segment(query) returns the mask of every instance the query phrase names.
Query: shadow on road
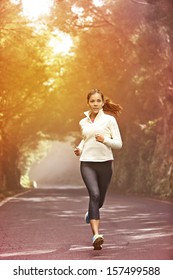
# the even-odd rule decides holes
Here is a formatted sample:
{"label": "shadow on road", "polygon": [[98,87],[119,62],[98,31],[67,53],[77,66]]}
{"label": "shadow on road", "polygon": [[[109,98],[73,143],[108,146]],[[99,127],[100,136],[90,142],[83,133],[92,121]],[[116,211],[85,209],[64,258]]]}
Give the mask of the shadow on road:
{"label": "shadow on road", "polygon": [[109,191],[104,206],[101,210],[101,233],[103,233],[105,238],[105,242],[102,250],[97,252],[93,250],[91,242],[91,233],[90,226],[84,223],[84,214],[87,208],[88,202],[88,196],[85,188],[78,186],[65,186],[61,187],[47,187],[40,189],[36,189],[22,195],[14,198],[0,208],[0,259],[104,259],[166,259],[173,259],[173,204],[152,199],[138,197],[117,195],[113,191]]}

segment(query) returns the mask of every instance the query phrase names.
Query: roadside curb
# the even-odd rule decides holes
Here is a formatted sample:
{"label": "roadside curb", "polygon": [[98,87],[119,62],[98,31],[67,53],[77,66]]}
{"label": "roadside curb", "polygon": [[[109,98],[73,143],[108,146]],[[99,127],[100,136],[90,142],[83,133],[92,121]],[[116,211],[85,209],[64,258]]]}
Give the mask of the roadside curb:
{"label": "roadside curb", "polygon": [[14,198],[29,192],[32,190],[30,189],[26,191],[24,191],[9,197],[5,199],[0,202],[0,208],[2,206]]}

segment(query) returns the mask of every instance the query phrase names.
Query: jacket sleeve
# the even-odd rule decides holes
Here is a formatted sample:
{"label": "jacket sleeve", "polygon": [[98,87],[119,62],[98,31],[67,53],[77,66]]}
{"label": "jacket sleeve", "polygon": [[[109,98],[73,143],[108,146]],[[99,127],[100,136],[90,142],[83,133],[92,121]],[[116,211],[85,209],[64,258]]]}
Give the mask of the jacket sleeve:
{"label": "jacket sleeve", "polygon": [[82,151],[84,146],[84,141],[83,138],[77,147],[78,148]]}
{"label": "jacket sleeve", "polygon": [[119,129],[117,122],[114,117],[112,118],[111,119],[109,124],[110,128],[111,138],[107,137],[106,136],[103,142],[106,145],[112,148],[113,149],[121,149],[122,147],[122,141]]}
{"label": "jacket sleeve", "polygon": [[[77,147],[79,149],[82,151],[84,147],[84,144],[85,142],[83,138]],[[82,135],[82,127],[81,122],[80,120],[79,124],[81,132]]]}

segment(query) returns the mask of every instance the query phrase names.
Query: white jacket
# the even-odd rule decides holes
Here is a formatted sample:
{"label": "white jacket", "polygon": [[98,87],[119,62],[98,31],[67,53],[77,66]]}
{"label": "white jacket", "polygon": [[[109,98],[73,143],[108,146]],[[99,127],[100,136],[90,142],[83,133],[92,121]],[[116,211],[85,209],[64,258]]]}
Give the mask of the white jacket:
{"label": "white jacket", "polygon": [[[100,110],[95,119],[93,123],[89,117],[90,111],[85,112],[83,113],[87,116],[79,122],[82,132],[83,139],[80,143],[77,148],[79,148],[81,151],[80,161],[85,161],[100,162],[104,161],[113,160],[113,156],[112,149],[120,149],[122,146],[122,142],[120,132],[116,121],[114,117],[104,113],[103,110]],[[104,141],[103,143],[96,141],[95,136],[97,133],[102,135],[104,137]]]}

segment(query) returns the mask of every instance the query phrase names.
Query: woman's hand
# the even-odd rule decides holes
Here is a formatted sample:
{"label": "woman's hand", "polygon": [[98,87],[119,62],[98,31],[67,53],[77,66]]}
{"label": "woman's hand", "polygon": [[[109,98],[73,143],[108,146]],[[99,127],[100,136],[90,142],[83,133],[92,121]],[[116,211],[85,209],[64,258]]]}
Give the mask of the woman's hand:
{"label": "woman's hand", "polygon": [[76,156],[80,156],[81,152],[82,151],[78,148],[74,148],[74,152]]}
{"label": "woman's hand", "polygon": [[103,143],[104,141],[104,137],[100,134],[95,134],[95,137],[96,141]]}

